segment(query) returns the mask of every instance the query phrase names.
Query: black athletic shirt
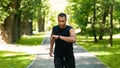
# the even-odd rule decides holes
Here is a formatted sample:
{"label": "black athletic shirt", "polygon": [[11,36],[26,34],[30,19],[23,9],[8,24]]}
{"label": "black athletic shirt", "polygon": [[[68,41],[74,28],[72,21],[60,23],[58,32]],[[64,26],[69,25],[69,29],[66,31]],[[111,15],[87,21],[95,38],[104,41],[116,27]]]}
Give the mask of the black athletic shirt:
{"label": "black athletic shirt", "polygon": [[[73,54],[73,43],[69,43],[64,41],[60,39],[56,39],[58,40],[55,40],[55,46],[54,55],[59,57],[72,56]],[[69,37],[70,35],[70,30],[72,27],[67,25],[64,29],[60,29],[58,25],[56,26],[54,26],[52,30],[52,33],[55,35],[57,35]]]}

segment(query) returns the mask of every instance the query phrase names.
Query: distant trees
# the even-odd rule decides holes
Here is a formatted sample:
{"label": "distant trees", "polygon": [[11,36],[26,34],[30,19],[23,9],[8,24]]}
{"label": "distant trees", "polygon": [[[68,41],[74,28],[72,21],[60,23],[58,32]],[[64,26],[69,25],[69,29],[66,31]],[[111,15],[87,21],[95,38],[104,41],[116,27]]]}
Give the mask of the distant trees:
{"label": "distant trees", "polygon": [[[0,15],[1,13],[0,18],[0,43],[4,42],[7,43],[13,43],[17,41],[19,38],[20,40],[21,35],[32,35],[33,33],[33,20],[36,19],[34,18],[39,19],[38,16],[41,15],[42,19],[42,20],[40,18],[39,23],[40,24],[44,24],[42,25],[40,25],[38,26],[43,28],[39,30],[44,31],[44,26],[45,21],[42,21],[44,20],[45,20],[45,15],[47,15],[49,9],[50,8],[46,5],[48,0],[1,0],[0,3]],[[43,6],[40,5],[45,5]],[[38,11],[43,11],[41,12]],[[39,9],[40,8],[42,9]]]}
{"label": "distant trees", "polygon": [[39,7],[38,8],[38,31],[40,32],[45,30],[45,21],[49,11],[48,8],[49,10],[49,5],[47,0],[42,0],[44,1],[41,0],[40,3]]}
{"label": "distant trees", "polygon": [[[87,30],[91,31],[88,33],[91,34],[94,36],[94,41],[97,42],[97,37],[95,36],[99,36],[99,39],[102,40],[104,35],[107,33],[111,34],[110,35],[110,44],[112,47],[112,39],[113,31],[116,25],[115,25],[116,23],[120,24],[119,21],[120,23],[120,17],[119,19],[120,13],[120,9],[117,8],[120,7],[120,1],[118,0],[69,0],[69,4],[66,9],[67,13],[71,15],[72,21],[73,22],[75,22],[81,29],[81,33],[85,34],[89,31]],[[120,29],[120,26],[119,27]]]}

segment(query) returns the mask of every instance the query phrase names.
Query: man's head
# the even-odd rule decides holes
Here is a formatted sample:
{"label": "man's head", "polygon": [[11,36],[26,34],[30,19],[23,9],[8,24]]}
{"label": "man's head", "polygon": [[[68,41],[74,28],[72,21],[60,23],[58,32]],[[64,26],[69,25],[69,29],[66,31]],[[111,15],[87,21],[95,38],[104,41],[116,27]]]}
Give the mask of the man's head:
{"label": "man's head", "polygon": [[64,28],[66,25],[66,23],[67,17],[65,13],[61,13],[59,14],[58,15],[58,24],[60,28]]}

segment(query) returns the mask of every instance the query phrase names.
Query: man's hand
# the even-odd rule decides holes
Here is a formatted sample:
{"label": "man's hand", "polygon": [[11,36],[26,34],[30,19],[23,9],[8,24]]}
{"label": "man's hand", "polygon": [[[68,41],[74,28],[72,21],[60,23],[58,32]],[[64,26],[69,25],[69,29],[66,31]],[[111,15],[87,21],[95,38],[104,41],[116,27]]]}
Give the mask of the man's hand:
{"label": "man's hand", "polygon": [[52,35],[52,37],[51,35],[52,39],[56,40],[57,38],[58,40],[58,35]]}
{"label": "man's hand", "polygon": [[53,54],[52,56],[53,52],[51,49],[49,53],[50,57],[53,57]]}

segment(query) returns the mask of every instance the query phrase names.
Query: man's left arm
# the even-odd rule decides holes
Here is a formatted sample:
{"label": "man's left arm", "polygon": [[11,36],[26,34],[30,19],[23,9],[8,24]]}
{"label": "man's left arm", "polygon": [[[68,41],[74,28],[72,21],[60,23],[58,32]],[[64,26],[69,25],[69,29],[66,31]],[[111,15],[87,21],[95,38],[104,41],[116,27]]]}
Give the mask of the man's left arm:
{"label": "man's left arm", "polygon": [[69,37],[56,35],[51,36],[55,39],[59,39],[58,38],[67,42],[71,43],[75,43],[76,41],[76,37],[74,29],[70,29],[70,36]]}

